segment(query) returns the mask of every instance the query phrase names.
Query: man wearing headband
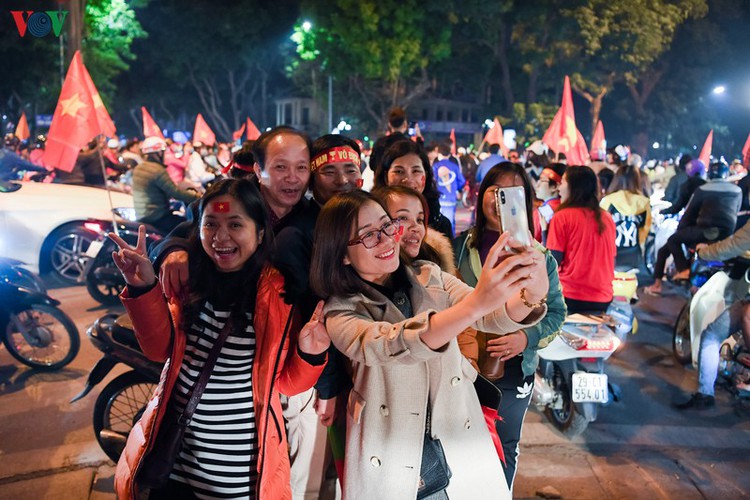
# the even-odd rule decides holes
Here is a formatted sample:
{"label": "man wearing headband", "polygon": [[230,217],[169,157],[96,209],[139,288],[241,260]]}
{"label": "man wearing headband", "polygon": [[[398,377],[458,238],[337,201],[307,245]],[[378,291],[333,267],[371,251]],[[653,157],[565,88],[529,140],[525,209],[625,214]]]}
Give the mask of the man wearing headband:
{"label": "man wearing headband", "polygon": [[311,161],[311,170],[312,174],[310,186],[314,200],[320,207],[332,197],[337,194],[362,188],[361,163],[362,165],[360,149],[356,141],[340,135],[328,134],[317,139],[313,144],[313,157]]}
{"label": "man wearing headband", "polygon": [[543,168],[536,186],[536,190],[537,198],[543,202],[541,206],[537,209],[538,215],[539,227],[535,223],[534,234],[535,240],[545,243],[546,239],[547,228],[554,214],[561,203],[559,189],[566,166],[561,163],[553,163]]}

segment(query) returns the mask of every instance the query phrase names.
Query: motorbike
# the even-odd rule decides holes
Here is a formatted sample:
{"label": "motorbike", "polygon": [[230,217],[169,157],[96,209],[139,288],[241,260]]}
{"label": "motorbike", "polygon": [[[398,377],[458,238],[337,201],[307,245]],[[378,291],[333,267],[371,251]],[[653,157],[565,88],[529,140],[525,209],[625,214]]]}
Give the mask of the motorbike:
{"label": "motorbike", "polygon": [[571,438],[582,434],[590,423],[596,420],[600,406],[619,400],[620,392],[618,387],[610,383],[604,369],[604,363],[617,349],[621,343],[613,328],[614,324],[611,318],[605,315],[592,315],[572,314],[567,317],[558,336],[548,345],[538,351],[540,362],[536,372],[532,401],[539,410],[543,411],[551,423],[566,436]]}
{"label": "motorbike", "polygon": [[74,322],[59,308],[60,302],[43,293],[20,286],[7,279],[1,279],[0,284],[0,328],[3,343],[12,357],[31,367],[42,370],[55,370],[64,367],[74,359],[80,348],[79,332]]}
{"label": "motorbike", "polygon": [[[660,212],[671,205],[667,202],[661,201],[655,201],[652,196],[652,225],[644,246],[644,264],[647,271],[651,276],[653,273],[658,251],[664,246],[669,238],[677,229],[681,215],[679,214],[667,214]],[[667,270],[671,270],[674,266],[672,257],[667,258],[666,266]],[[671,271],[667,271],[668,276],[674,273]]]}
{"label": "motorbike", "polygon": [[750,354],[745,343],[741,332],[736,332],[721,344],[720,353],[720,359],[718,372],[719,378],[725,381],[728,388],[736,395],[745,400],[750,399]]}
{"label": "motorbike", "polygon": [[[112,222],[93,221],[88,227],[98,226],[99,237],[90,244],[86,254],[89,258],[79,280],[85,280],[87,290],[93,299],[104,305],[109,306],[119,304],[119,295],[125,287],[125,280],[115,265],[111,253],[118,250],[116,243],[106,235],[112,230]],[[133,246],[137,245],[139,223],[128,220],[123,217],[117,224],[117,232],[122,239]],[[150,246],[163,238],[162,234],[154,228],[146,224],[147,232],[147,246]]]}
{"label": "motorbike", "polygon": [[46,286],[39,276],[25,268],[25,263],[11,258],[0,257],[0,281],[9,283],[42,294],[46,294]]}
{"label": "motorbike", "polygon": [[691,363],[697,368],[700,345],[699,339],[702,331],[722,313],[725,308],[736,300],[745,296],[748,292],[750,280],[746,272],[750,266],[750,261],[739,257],[725,262],[707,262],[696,258],[691,268],[691,285],[694,292],[691,298],[679,313],[674,326],[672,344],[674,357],[681,364]]}
{"label": "motorbike", "polygon": [[95,386],[101,382],[117,364],[122,363],[132,369],[113,379],[101,390],[94,405],[93,426],[95,436],[101,448],[110,459],[117,462],[124,448],[130,431],[141,416],[159,380],[162,364],[151,361],[143,354],[136,339],[130,319],[127,315],[106,314],[96,320],[87,332],[90,341],[103,355],[89,373],[84,389],[70,401],[73,403],[85,397]]}

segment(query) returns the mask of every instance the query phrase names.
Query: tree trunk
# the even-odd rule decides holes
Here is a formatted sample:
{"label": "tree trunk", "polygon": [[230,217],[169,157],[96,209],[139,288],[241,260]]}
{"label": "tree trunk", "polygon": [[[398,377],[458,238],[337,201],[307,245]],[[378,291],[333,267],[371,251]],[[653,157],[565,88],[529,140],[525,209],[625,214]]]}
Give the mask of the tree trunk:
{"label": "tree trunk", "polygon": [[527,104],[531,104],[536,102],[537,96],[538,81],[539,69],[536,64],[532,64],[531,70],[529,74],[529,79],[527,97]]}
{"label": "tree trunk", "polygon": [[510,66],[507,52],[510,38],[510,34],[504,21],[499,21],[498,26],[500,31],[496,55],[500,65],[501,75],[501,84],[503,91],[505,102],[505,114],[512,115],[514,104],[514,98],[510,75]]}
{"label": "tree trunk", "polygon": [[69,10],[68,18],[69,28],[67,42],[67,53],[65,57],[66,68],[67,67],[76,51],[81,50],[84,26],[85,0],[69,0],[68,6]]}

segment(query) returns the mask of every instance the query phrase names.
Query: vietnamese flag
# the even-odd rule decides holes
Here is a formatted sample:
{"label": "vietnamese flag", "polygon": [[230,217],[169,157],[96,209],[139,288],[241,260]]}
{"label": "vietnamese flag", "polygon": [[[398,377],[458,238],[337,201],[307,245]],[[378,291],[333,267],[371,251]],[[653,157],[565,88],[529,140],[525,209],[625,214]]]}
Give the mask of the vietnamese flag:
{"label": "vietnamese flag", "polygon": [[450,138],[452,143],[451,148],[451,155],[456,155],[457,153],[456,141],[455,130],[456,129],[452,128],[450,134]]}
{"label": "vietnamese flag", "polygon": [[502,127],[497,117],[493,120],[493,124],[486,134],[483,141],[489,145],[496,144],[500,146],[501,151],[504,158],[508,158],[508,149],[504,142],[504,136]]}
{"label": "vietnamese flag", "polygon": [[76,51],[69,67],[53,117],[49,131],[44,154],[42,158],[43,163],[67,172],[71,172],[81,149],[96,136],[107,132],[102,127],[97,115],[95,97],[91,95],[89,86],[86,80],[87,72],[83,64],[80,51]]}
{"label": "vietnamese flag", "polygon": [[233,132],[232,137],[233,141],[236,141],[242,137],[245,131],[246,125],[247,124],[243,123],[240,129],[237,130]]}
{"label": "vietnamese flag", "polygon": [[98,123],[98,126],[101,131],[100,133],[108,137],[113,137],[116,133],[116,129],[115,125],[106,109],[98,91],[96,88],[90,75],[83,65],[83,75],[84,81],[94,104],[95,117]]}
{"label": "vietnamese flag", "polygon": [[605,159],[606,155],[606,143],[603,125],[601,119],[597,123],[595,131],[592,140],[590,154],[592,159],[599,160]]}
{"label": "vietnamese flag", "polygon": [[712,150],[713,132],[712,128],[705,141],[702,149],[699,156],[699,160],[703,162],[706,167],[708,167],[710,163],[710,158]]}
{"label": "vietnamese flag", "polygon": [[216,142],[215,135],[203,118],[201,113],[199,113],[196,118],[196,120],[192,140],[194,142],[199,141],[204,144],[209,146],[213,146]]}
{"label": "vietnamese flag", "polygon": [[750,133],[743,147],[742,151],[743,161],[743,165],[747,168],[750,163]]}
{"label": "vietnamese flag", "polygon": [[15,130],[15,136],[21,141],[25,141],[30,137],[30,133],[26,116],[24,111],[21,116]]}
{"label": "vietnamese flag", "polygon": [[159,137],[164,140],[164,136],[161,130],[144,106],[142,106],[141,109],[142,113],[143,127],[143,132],[144,138],[151,137]]}
{"label": "vietnamese flag", "polygon": [[542,140],[548,147],[557,153],[565,153],[568,165],[585,165],[589,158],[588,150],[582,135],[576,126],[571,89],[568,75],[564,81],[564,86],[561,106],[552,121]]}
{"label": "vietnamese flag", "polygon": [[246,121],[247,140],[255,140],[262,134],[252,120],[248,117]]}

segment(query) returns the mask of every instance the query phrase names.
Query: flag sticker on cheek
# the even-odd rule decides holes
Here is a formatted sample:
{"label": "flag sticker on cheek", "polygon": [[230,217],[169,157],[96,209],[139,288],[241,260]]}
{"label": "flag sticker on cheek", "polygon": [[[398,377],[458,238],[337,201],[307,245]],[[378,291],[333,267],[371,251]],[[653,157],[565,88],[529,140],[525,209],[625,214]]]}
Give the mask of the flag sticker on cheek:
{"label": "flag sticker on cheek", "polygon": [[355,185],[357,189],[361,189],[362,187],[364,182],[362,178],[356,180]]}
{"label": "flag sticker on cheek", "polygon": [[221,213],[228,213],[230,209],[229,202],[214,202],[213,205],[214,212]]}
{"label": "flag sticker on cheek", "polygon": [[395,242],[398,243],[400,240],[404,232],[404,227],[402,226],[400,226],[394,237]]}

